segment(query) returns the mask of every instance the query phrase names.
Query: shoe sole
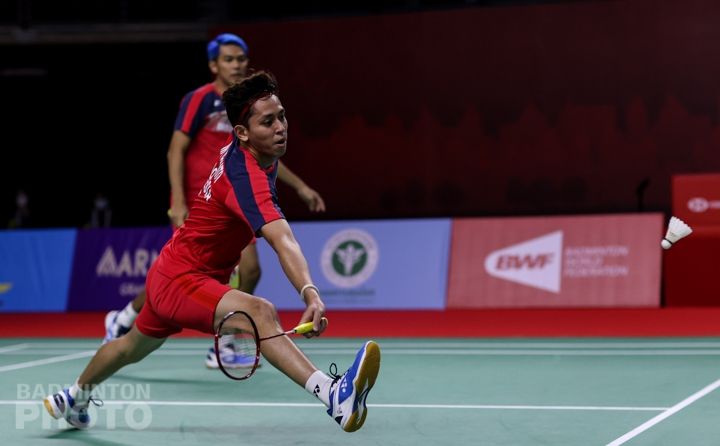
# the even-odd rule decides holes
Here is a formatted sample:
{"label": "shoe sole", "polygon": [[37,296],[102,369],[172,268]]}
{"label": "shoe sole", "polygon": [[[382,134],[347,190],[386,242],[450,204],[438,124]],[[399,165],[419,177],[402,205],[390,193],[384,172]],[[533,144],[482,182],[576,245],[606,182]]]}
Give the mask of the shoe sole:
{"label": "shoe sole", "polygon": [[47,411],[54,419],[58,419],[60,417],[55,415],[55,409],[49,399],[50,398],[46,398],[43,400],[43,404]]}
{"label": "shoe sole", "polygon": [[[358,372],[355,378],[354,383],[356,386],[358,409],[351,414],[343,428],[347,432],[353,432],[361,428],[365,421],[368,412],[366,404],[367,395],[374,385],[379,372],[381,356],[379,345],[373,341],[369,341],[365,347],[365,353]],[[362,386],[356,384],[363,383]]]}
{"label": "shoe sole", "polygon": [[[240,365],[224,364],[223,367],[227,369],[251,369],[254,365]],[[218,364],[214,361],[210,362],[206,359],[205,365],[207,369],[215,370],[219,369]],[[256,368],[262,368],[262,361],[259,361]]]}
{"label": "shoe sole", "polygon": [[[48,413],[55,419],[64,419],[69,425],[82,430],[89,428],[89,422],[84,424],[80,424],[74,423],[69,419],[63,413],[57,405],[54,399],[55,395],[51,395],[43,399],[43,404]],[[64,403],[67,404],[67,401]]]}
{"label": "shoe sole", "polygon": [[[251,369],[253,365],[245,365],[241,366],[235,365],[236,366],[228,365],[224,365],[223,367],[227,369]],[[216,364],[210,365],[206,362],[206,368],[208,369],[215,370],[219,369],[219,366],[215,365]],[[261,368],[262,367],[262,363],[258,363],[257,368]]]}

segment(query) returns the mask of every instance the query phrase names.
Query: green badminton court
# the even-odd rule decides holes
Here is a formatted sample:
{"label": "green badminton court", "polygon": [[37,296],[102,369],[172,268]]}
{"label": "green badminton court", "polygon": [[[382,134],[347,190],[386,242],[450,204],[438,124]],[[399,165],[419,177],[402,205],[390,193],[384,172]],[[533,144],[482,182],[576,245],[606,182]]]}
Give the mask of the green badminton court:
{"label": "green badminton court", "polygon": [[[92,409],[94,427],[81,432],[49,417],[40,403],[43,396],[73,382],[99,344],[99,339],[32,339],[0,339],[0,428],[4,444],[117,446],[122,445],[356,445],[545,445],[552,446],[633,445],[718,445],[720,436],[720,338],[631,339],[378,339],[383,354],[379,379],[368,400],[369,415],[363,429],[351,434],[344,433],[326,414],[321,404],[267,363],[248,381],[233,382],[217,371],[204,368],[204,358],[209,342],[195,339],[171,340],[143,361],[122,370],[97,390],[105,405]],[[356,339],[303,339],[297,343],[323,371],[334,361],[340,373],[350,364],[363,341]]]}

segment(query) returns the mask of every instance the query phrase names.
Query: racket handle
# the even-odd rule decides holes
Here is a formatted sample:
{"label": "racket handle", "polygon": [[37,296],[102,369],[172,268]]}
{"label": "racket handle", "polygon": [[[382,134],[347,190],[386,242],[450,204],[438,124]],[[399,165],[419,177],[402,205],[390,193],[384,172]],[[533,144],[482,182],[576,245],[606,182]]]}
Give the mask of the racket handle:
{"label": "racket handle", "polygon": [[304,334],[312,331],[313,329],[313,322],[311,321],[312,322],[307,322],[299,325],[294,328],[293,332],[297,334]]}
{"label": "racket handle", "polygon": [[[312,322],[307,322],[299,325],[295,327],[292,331],[293,333],[298,334],[304,334],[313,331],[313,322],[311,321]],[[321,325],[325,325],[327,324],[327,320],[324,316],[321,320]]]}

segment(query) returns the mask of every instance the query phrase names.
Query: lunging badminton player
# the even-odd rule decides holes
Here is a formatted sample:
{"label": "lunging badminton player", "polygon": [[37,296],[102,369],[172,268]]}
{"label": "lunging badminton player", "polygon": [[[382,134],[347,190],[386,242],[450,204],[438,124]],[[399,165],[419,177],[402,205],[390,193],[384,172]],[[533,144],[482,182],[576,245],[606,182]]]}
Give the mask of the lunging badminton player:
{"label": "lunging badminton player", "polygon": [[[236,290],[226,284],[237,259],[237,254],[256,236],[265,237],[276,253],[287,278],[300,293],[306,307],[300,322],[313,322],[315,337],[325,330],[321,320],[325,312],[325,305],[312,281],[304,255],[277,203],[275,183],[279,158],[286,152],[288,126],[275,78],[267,72],[258,72],[228,89],[222,96],[234,132],[233,141],[221,150],[219,159],[213,168],[188,218],[165,246],[148,273],[146,282],[147,300],[129,333],[102,346],[72,386],[45,398],[44,405],[53,417],[66,419],[71,425],[81,428],[87,427],[90,421],[87,409],[92,395],[92,389],[126,365],[137,362],[162,345],[166,338],[187,327],[213,335],[219,323],[230,311],[245,311],[255,320],[260,338],[283,332],[274,305],[265,299]],[[367,413],[366,398],[376,379],[380,364],[380,348],[374,341],[367,341],[357,354],[354,363],[343,375],[330,377],[318,370],[286,335],[261,342],[261,352],[267,361],[328,406],[327,413],[347,432],[361,428]]]}
{"label": "lunging badminton player", "polygon": [[[249,49],[247,43],[240,37],[234,34],[225,33],[217,36],[207,44],[208,67],[214,76],[214,80],[186,94],[181,102],[168,150],[168,170],[171,189],[171,205],[168,215],[174,228],[182,225],[195,199],[205,182],[208,174],[217,160],[219,150],[229,141],[233,131],[220,97],[228,87],[246,77],[249,63]],[[144,289],[120,311],[110,311],[105,318],[105,334],[104,344],[128,332],[144,303],[146,296]],[[261,271],[256,243],[252,242],[238,254],[240,260],[237,267],[239,281],[234,287],[252,295],[261,275]],[[326,206],[321,196],[283,163],[279,162],[277,179],[291,187],[313,212],[324,212]],[[222,337],[219,346],[223,365],[227,368],[242,368],[254,364],[254,359],[236,353],[232,337]],[[209,368],[219,368],[213,346],[205,356],[205,365]]]}

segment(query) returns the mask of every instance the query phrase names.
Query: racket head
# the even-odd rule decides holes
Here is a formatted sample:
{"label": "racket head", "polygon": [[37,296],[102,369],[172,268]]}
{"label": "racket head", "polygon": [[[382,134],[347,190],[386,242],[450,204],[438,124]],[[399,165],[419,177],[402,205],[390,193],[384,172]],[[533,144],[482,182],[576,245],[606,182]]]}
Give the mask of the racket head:
{"label": "racket head", "polygon": [[[250,378],[258,367],[260,359],[260,347],[258,329],[253,319],[248,313],[239,310],[228,313],[219,324],[214,337],[215,355],[219,369],[227,376],[234,380],[244,380]],[[230,352],[221,345],[221,338],[228,335],[233,336],[234,352]]]}

